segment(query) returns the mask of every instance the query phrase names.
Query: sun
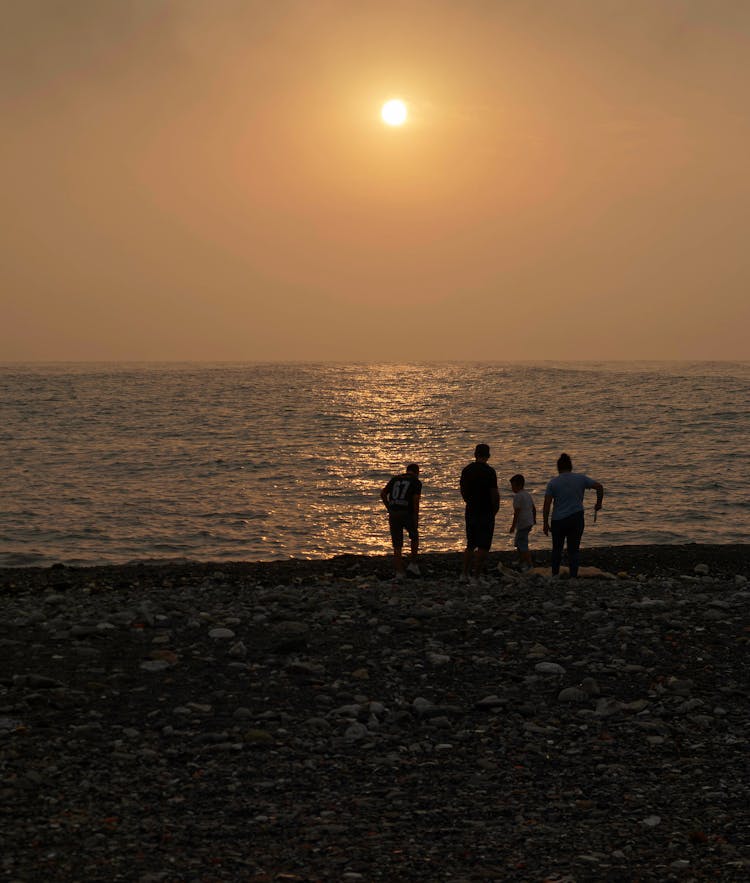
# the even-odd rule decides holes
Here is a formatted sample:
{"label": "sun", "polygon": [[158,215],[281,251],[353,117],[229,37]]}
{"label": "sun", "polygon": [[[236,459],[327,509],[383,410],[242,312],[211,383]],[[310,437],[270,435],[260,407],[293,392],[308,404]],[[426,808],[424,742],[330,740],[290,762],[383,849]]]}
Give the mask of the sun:
{"label": "sun", "polygon": [[408,111],[405,102],[399,99],[392,99],[385,102],[381,109],[381,117],[384,123],[393,127],[399,127],[405,123],[408,115]]}

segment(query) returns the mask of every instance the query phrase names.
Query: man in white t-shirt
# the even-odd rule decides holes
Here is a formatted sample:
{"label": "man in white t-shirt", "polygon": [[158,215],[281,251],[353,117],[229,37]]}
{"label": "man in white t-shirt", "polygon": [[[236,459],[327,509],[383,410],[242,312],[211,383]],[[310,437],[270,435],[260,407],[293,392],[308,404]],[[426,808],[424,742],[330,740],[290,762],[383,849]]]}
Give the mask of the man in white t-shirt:
{"label": "man in white t-shirt", "polygon": [[586,489],[596,489],[597,499],[594,508],[595,512],[601,510],[604,490],[602,484],[582,473],[572,472],[572,461],[568,453],[562,453],[557,461],[558,476],[551,479],[547,485],[543,507],[543,530],[546,536],[550,534],[550,512],[552,508],[551,530],[553,542],[551,564],[551,572],[553,576],[558,576],[562,559],[563,547],[567,545],[570,578],[577,578],[579,566],[579,552],[581,540],[584,530],[584,494]]}
{"label": "man in white t-shirt", "polygon": [[529,533],[536,521],[536,509],[532,498],[529,492],[525,490],[525,477],[521,474],[516,474],[509,480],[514,495],[513,500],[513,520],[508,533],[515,533],[514,545],[518,549],[522,570],[529,570],[532,566],[532,559],[529,547]]}

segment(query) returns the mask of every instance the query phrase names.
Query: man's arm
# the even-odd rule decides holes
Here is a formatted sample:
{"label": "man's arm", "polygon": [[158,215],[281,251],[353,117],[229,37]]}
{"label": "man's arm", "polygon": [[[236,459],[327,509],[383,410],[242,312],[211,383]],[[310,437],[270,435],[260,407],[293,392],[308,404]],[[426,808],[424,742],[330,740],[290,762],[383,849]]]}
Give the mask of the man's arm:
{"label": "man's arm", "polygon": [[604,489],[602,484],[598,482],[593,482],[592,488],[596,490],[597,494],[597,500],[595,506],[595,510],[599,510],[602,509],[602,503],[603,499]]}
{"label": "man's arm", "polygon": [[532,506],[533,524],[537,524],[537,512],[535,504],[534,504],[532,500]]}
{"label": "man's arm", "polygon": [[387,484],[383,488],[380,493],[380,497],[387,510],[388,508],[389,485]]}
{"label": "man's arm", "polygon": [[460,484],[460,491],[462,498],[464,502],[468,502],[466,491],[466,487],[464,477],[462,473]]}
{"label": "man's arm", "polygon": [[545,535],[549,535],[549,516],[553,497],[549,494],[545,494],[543,509],[543,531]]}
{"label": "man's arm", "polygon": [[421,494],[415,494],[412,499],[413,513],[413,520],[416,527],[418,522]]}
{"label": "man's arm", "polygon": [[496,486],[491,489],[491,497],[493,505],[493,510],[496,515],[500,507],[500,500],[498,488]]}

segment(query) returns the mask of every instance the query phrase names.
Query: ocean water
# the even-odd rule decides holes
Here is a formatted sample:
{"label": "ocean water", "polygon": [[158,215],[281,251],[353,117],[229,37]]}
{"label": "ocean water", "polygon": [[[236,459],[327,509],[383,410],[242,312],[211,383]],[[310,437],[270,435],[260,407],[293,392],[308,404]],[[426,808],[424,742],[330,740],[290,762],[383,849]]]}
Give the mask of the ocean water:
{"label": "ocean water", "polygon": [[[605,484],[604,510],[593,523],[594,494],[588,499],[584,545],[750,541],[750,363],[663,363],[173,364],[0,364],[0,565],[117,563],[144,559],[259,560],[326,557],[342,553],[385,553],[390,550],[385,510],[379,502],[380,487],[409,460],[419,461],[424,485],[421,528],[424,551],[459,550],[463,542],[463,508],[457,478],[479,440],[490,444],[503,498],[493,548],[510,549],[511,496],[507,478],[522,471],[539,508],[560,451],[569,452],[575,467]],[[532,549],[549,547],[540,529],[532,531]]]}

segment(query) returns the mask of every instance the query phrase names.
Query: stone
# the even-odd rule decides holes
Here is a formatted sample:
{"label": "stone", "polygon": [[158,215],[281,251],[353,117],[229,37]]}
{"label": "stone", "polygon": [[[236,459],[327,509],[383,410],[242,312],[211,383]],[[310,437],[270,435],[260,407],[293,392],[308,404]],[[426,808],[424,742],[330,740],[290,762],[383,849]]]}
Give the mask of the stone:
{"label": "stone", "polygon": [[412,705],[413,709],[418,713],[423,714],[428,711],[434,707],[432,703],[428,700],[422,697],[418,697],[414,699]]}
{"label": "stone", "polygon": [[535,665],[535,671],[541,674],[556,675],[563,675],[567,672],[564,667],[554,662],[540,662]]}
{"label": "stone", "polygon": [[427,659],[432,665],[437,666],[442,666],[446,665],[451,662],[451,657],[449,655],[432,652],[428,652],[427,655]]}
{"label": "stone", "polygon": [[243,659],[247,656],[247,646],[240,640],[231,645],[228,651],[228,655],[234,658]]}
{"label": "stone", "polygon": [[146,660],[140,664],[140,668],[145,671],[152,672],[158,672],[166,670],[170,667],[169,662],[162,660]]}
{"label": "stone", "polygon": [[235,633],[231,629],[220,627],[209,630],[209,637],[216,640],[227,640],[235,638]]}
{"label": "stone", "polygon": [[584,702],[589,700],[589,694],[583,690],[573,687],[562,689],[557,697],[559,702]]}
{"label": "stone", "polygon": [[[639,573],[617,581],[502,580],[476,594],[457,588],[458,555],[425,553],[424,578],[392,590],[386,531],[382,555],[321,561],[226,562],[220,583],[210,577],[219,565],[136,565],[119,568],[65,568],[64,603],[43,603],[53,586],[50,568],[0,569],[0,750],[3,762],[0,802],[4,838],[0,871],[9,880],[68,879],[263,880],[272,875],[336,881],[351,873],[365,880],[627,880],[637,873],[645,879],[745,879],[747,870],[739,812],[747,803],[745,769],[750,728],[747,662],[750,591],[735,576],[750,573],[744,546],[586,548],[582,555],[605,570]],[[230,628],[238,637],[224,640],[208,637],[213,628]],[[510,550],[491,553],[493,562],[514,560]],[[298,648],[278,653],[280,642],[300,639]],[[72,636],[71,629],[94,624],[97,632]],[[143,663],[168,663],[153,675],[139,666]],[[696,562],[708,563],[710,574],[693,573]],[[560,666],[548,673],[534,669],[537,662]],[[303,624],[284,635],[285,623]]]}
{"label": "stone", "polygon": [[364,739],[369,735],[369,731],[366,726],[358,722],[356,722],[349,725],[345,731],[344,736],[348,741],[358,741]]}

